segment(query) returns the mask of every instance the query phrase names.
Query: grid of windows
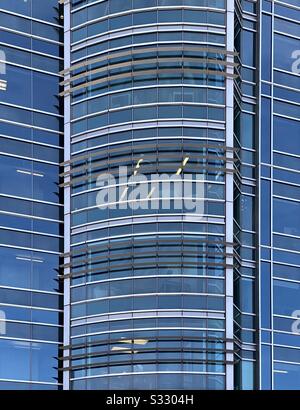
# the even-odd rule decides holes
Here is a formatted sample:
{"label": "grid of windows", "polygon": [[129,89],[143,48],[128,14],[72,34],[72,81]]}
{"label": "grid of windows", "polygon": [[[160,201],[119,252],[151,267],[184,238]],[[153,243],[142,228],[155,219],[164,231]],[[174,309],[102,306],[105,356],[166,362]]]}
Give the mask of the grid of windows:
{"label": "grid of windows", "polygon": [[260,252],[261,256],[260,277],[261,301],[260,310],[261,332],[261,389],[300,389],[300,335],[292,329],[295,322],[294,312],[299,310],[300,271],[299,246],[299,198],[297,194],[299,188],[299,74],[294,68],[297,56],[293,53],[300,49],[300,14],[299,1],[270,2],[265,2],[261,12],[262,18],[262,39],[268,52],[263,55],[261,82],[261,165],[260,170],[261,218]]}
{"label": "grid of windows", "polygon": [[13,1],[0,0],[1,62],[0,78],[6,85],[0,92],[1,108],[0,137],[1,141],[0,164],[1,173],[0,190],[0,303],[1,320],[0,343],[0,389],[59,389],[62,381],[58,374],[62,324],[61,287],[58,280],[59,255],[62,250],[63,230],[62,200],[59,185],[59,164],[62,160],[63,128],[62,113],[58,97],[60,77],[58,73],[62,66],[61,51],[62,47],[60,11],[56,0],[46,0],[41,8],[39,0]]}

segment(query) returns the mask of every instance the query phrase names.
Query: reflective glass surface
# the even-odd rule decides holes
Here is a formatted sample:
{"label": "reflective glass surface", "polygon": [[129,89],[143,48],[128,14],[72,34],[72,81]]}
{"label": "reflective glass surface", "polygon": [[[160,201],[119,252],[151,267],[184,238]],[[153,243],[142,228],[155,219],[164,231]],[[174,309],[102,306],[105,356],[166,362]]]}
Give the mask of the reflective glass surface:
{"label": "reflective glass surface", "polygon": [[59,187],[59,165],[63,158],[63,128],[62,105],[59,99],[60,83],[59,71],[62,67],[62,10],[56,0],[39,1],[33,0],[7,2],[0,0],[1,54],[0,77],[1,82],[0,99],[0,143],[1,147],[0,164],[1,175],[0,190],[0,347],[0,389],[17,390],[62,389],[62,380],[60,372],[59,350],[62,340],[62,287],[59,280],[60,253],[63,249],[63,216],[62,193]]}
{"label": "reflective glass surface", "polygon": [[[70,94],[71,136],[71,157],[65,175],[71,195],[71,214],[70,281],[71,289],[70,388],[77,389],[159,389],[168,388],[225,389],[225,267],[226,263],[225,216],[225,180],[228,150],[225,144],[225,98],[226,72],[225,27],[225,1],[190,1],[114,1],[73,2],[71,14],[72,33],[70,78],[65,85],[65,93]],[[185,191],[169,180],[180,176],[190,181]],[[101,176],[110,174],[108,180],[102,185]]]}

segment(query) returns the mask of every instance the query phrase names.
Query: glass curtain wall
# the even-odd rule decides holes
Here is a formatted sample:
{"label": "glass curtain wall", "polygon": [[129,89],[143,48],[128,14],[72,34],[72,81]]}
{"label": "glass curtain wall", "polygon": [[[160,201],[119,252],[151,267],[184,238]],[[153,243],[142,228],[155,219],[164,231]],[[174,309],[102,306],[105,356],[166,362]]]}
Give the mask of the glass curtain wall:
{"label": "glass curtain wall", "polygon": [[[226,205],[225,183],[227,173],[233,172],[233,147],[226,147],[226,82],[233,65],[228,59],[226,32],[226,1],[173,0],[85,1],[74,0],[64,8],[68,13],[65,36],[70,45],[70,65],[65,66],[64,96],[68,109],[66,127],[71,140],[65,139],[71,151],[65,158],[64,187],[70,202],[67,223],[70,227],[70,247],[65,249],[65,307],[70,320],[70,333],[65,340],[64,365],[66,389],[166,389],[171,388],[226,389],[226,318],[226,249],[233,245],[227,242],[225,223]],[[190,179],[189,191],[179,191],[173,185],[167,195],[165,188],[147,183],[153,175],[167,181],[173,176]],[[109,175],[107,184],[102,188],[100,175]],[[133,177],[138,178],[140,191],[137,195]],[[98,202],[107,191],[106,207]],[[186,203],[185,198],[194,201],[192,210]],[[120,166],[124,170],[127,180],[120,173]],[[170,202],[165,206],[166,194]]]}
{"label": "glass curtain wall", "polygon": [[300,248],[299,187],[300,123],[299,92],[300,84],[299,80],[300,66],[299,61],[300,51],[300,3],[294,0],[284,0],[280,2],[264,2],[261,9],[262,31],[262,50],[269,50],[262,55],[260,111],[261,120],[260,189],[261,193],[260,276],[261,370],[261,389],[300,389],[300,328],[298,319],[300,315]]}
{"label": "glass curtain wall", "polygon": [[0,0],[0,7],[0,166],[1,171],[0,186],[0,383],[0,389],[61,389],[62,381],[58,372],[62,326],[61,288],[58,276],[63,237],[63,209],[61,191],[59,187],[59,165],[63,158],[63,125],[61,105],[59,101],[59,72],[62,68],[62,12],[56,0],[41,1],[37,0]]}

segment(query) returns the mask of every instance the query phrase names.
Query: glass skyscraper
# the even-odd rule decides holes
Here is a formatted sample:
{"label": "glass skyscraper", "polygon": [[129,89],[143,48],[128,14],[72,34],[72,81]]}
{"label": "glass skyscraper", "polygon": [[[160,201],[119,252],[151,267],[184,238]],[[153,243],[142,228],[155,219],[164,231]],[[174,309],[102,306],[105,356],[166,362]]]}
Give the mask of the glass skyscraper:
{"label": "glass skyscraper", "polygon": [[0,1],[0,86],[1,108],[0,114],[2,171],[0,186],[1,245],[0,292],[0,388],[46,388],[79,390],[184,389],[209,390],[300,389],[300,125],[300,4],[299,0],[35,0]]}

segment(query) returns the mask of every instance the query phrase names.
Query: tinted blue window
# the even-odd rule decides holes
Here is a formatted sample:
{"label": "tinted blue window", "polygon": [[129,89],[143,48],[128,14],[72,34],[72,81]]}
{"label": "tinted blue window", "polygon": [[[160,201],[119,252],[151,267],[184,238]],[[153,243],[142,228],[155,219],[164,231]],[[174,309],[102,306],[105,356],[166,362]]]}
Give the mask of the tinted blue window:
{"label": "tinted blue window", "polygon": [[283,233],[300,236],[300,203],[274,198],[274,231]]}

